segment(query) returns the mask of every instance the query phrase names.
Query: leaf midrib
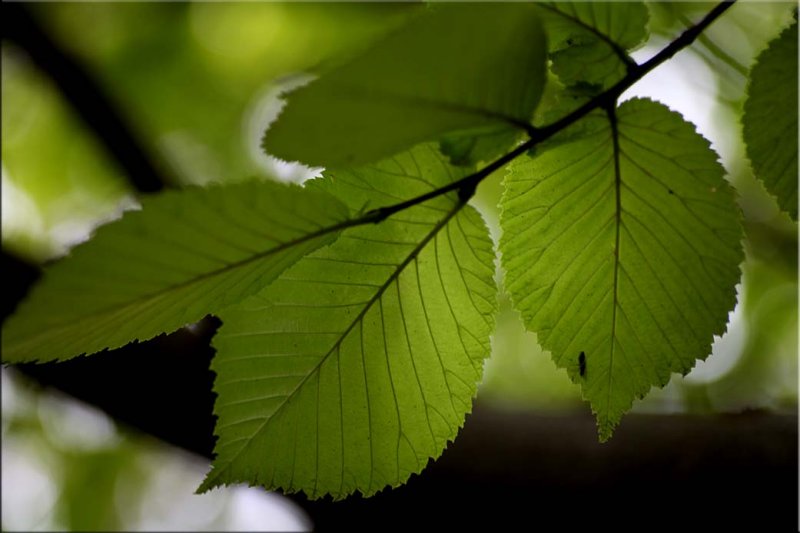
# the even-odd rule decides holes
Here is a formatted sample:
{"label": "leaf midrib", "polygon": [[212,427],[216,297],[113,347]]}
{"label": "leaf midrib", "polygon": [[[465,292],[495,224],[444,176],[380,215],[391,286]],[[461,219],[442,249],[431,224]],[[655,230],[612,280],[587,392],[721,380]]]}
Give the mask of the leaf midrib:
{"label": "leaf midrib", "polygon": [[[427,107],[436,110],[441,110],[472,115],[501,122],[513,127],[528,131],[532,128],[531,124],[522,119],[506,114],[502,112],[470,105],[399,93],[394,93],[381,88],[371,90],[361,87],[339,82],[329,82],[339,89],[343,90],[345,97],[360,97],[376,101],[384,100],[389,104],[410,105],[416,107]],[[310,90],[314,86],[308,86]]]}
{"label": "leaf midrib", "polygon": [[375,294],[366,304],[363,310],[359,313],[331,347],[286,396],[284,400],[277,407],[252,434],[244,445],[230,457],[224,468],[215,469],[216,474],[207,478],[201,488],[213,486],[213,481],[221,476],[230,466],[250,445],[258,434],[264,430],[269,423],[289,404],[291,399],[297,394],[311,377],[316,374],[333,353],[337,352],[343,341],[358,324],[362,322],[366,314],[376,302],[380,301],[384,293],[397,279],[405,269],[419,254],[438,233],[468,202],[459,200],[431,230],[397,267]]}
{"label": "leaf midrib", "polygon": [[619,304],[618,291],[620,260],[619,250],[622,206],[621,205],[621,184],[619,135],[616,111],[616,102],[606,110],[610,124],[612,136],[614,167],[615,211],[616,222],[615,227],[613,298],[611,338],[611,344],[609,362],[606,407],[610,411],[612,383],[613,379],[613,365],[616,342],[617,309]]}
{"label": "leaf midrib", "polygon": [[286,242],[272,248],[214,270],[200,274],[185,281],[162,288],[116,305],[105,307],[77,317],[65,317],[62,322],[48,325],[44,335],[40,334],[25,336],[19,341],[11,341],[6,349],[13,351],[19,347],[36,342],[44,336],[49,336],[77,326],[86,322],[92,322],[101,316],[122,311],[134,307],[145,304],[155,299],[162,298],[170,293],[189,287],[195,284],[245,266],[274,254],[280,253],[290,248],[357,224],[357,219],[347,219],[347,220],[325,227],[303,236]]}

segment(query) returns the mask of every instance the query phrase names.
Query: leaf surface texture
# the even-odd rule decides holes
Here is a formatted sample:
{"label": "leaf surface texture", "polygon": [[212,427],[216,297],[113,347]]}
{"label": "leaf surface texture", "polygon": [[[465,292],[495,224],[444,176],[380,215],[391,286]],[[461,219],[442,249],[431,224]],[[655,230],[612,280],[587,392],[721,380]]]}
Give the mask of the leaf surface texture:
{"label": "leaf surface texture", "polygon": [[[437,458],[464,422],[490,350],[489,335],[493,331],[496,306],[492,243],[480,215],[451,193],[404,211],[379,224],[348,229],[335,243],[303,258],[261,293],[222,313],[224,323],[213,343],[218,352],[212,364],[217,376],[215,383],[218,440],[214,465],[200,491],[222,484],[245,482],[292,492],[301,490],[313,498],[329,494],[338,499],[359,490],[364,496],[403,482],[424,468],[430,458]],[[426,145],[358,170],[329,173],[314,185],[336,194],[355,211],[367,204],[384,205],[429,191],[464,175],[446,164],[434,146]]]}
{"label": "leaf surface texture", "polygon": [[649,15],[647,7],[642,2],[556,2],[538,4],[548,36],[552,70],[566,87],[578,85],[594,88],[595,92],[600,92],[622,79],[627,71],[626,61],[631,61],[626,53],[642,43],[648,35],[647,26]]}
{"label": "leaf surface texture", "polygon": [[[603,111],[591,115],[574,131],[566,130],[562,139],[555,138],[535,156],[512,164],[502,202],[501,226],[504,232],[500,244],[507,288],[528,329],[537,333],[540,343],[582,388],[596,415],[601,440],[607,439],[634,399],[643,397],[652,386],[665,386],[672,372],[686,373],[709,354],[713,336],[725,332],[728,312],[734,307],[742,253],[740,217],[732,189],[724,179],[724,171],[708,143],[681,116],[652,101],[639,99],[624,103],[616,110],[617,129]],[[586,364],[581,376],[581,353]]]}
{"label": "leaf surface texture", "polygon": [[493,135],[528,124],[541,95],[545,77],[545,40],[535,9],[525,4],[452,4],[430,6],[424,13],[359,56],[289,95],[287,106],[265,135],[264,148],[278,158],[329,167],[356,166],[381,159],[424,141],[433,140],[449,132],[464,130]]}
{"label": "leaf surface texture", "polygon": [[762,180],[767,190],[775,196],[781,209],[787,212],[796,222],[798,201],[797,191],[798,181],[798,44],[797,21],[786,29],[759,56],[752,70],[747,100],[744,107],[743,126],[743,135],[756,177]]}
{"label": "leaf surface texture", "polygon": [[3,327],[3,362],[57,360],[117,347],[135,340],[144,340],[189,324],[261,289],[298,258],[335,238],[335,233],[315,236],[320,230],[346,220],[347,208],[333,197],[321,191],[308,191],[296,186],[254,181],[228,186],[171,191],[144,200],[142,210],[128,213],[120,220],[100,228],[91,240],[75,248],[71,254],[45,270],[43,277]]}

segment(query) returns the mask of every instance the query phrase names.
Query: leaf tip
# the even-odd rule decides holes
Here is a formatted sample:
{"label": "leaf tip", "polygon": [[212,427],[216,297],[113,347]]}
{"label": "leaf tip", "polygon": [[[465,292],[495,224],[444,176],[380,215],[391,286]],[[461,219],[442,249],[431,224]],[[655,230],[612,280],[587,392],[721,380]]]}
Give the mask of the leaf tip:
{"label": "leaf tip", "polygon": [[217,481],[217,477],[214,469],[212,468],[198,487],[194,493],[198,495],[203,494],[211,490],[220,486],[222,484]]}
{"label": "leaf tip", "polygon": [[598,439],[600,443],[604,443],[608,442],[613,435],[615,429],[618,423],[607,418],[603,419],[599,418],[597,420],[598,435]]}

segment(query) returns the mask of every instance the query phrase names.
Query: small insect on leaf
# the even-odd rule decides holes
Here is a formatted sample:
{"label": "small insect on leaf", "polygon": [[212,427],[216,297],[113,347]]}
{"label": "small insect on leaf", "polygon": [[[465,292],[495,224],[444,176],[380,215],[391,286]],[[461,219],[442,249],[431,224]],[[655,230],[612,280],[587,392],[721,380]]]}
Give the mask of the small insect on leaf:
{"label": "small insect on leaf", "polygon": [[585,375],[586,369],[586,359],[585,352],[581,351],[578,358],[579,369],[579,373],[582,378]]}

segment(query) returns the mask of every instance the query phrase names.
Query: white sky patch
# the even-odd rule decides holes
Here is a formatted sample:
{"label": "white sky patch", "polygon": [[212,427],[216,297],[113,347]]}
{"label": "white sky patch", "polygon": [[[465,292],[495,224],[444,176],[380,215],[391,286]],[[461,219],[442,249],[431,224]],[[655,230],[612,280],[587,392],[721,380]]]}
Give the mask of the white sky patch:
{"label": "white sky patch", "polygon": [[[33,252],[36,260],[43,261],[63,256],[74,246],[88,240],[99,226],[120,218],[125,211],[141,209],[140,204],[133,195],[123,196],[116,205],[105,207],[101,206],[94,197],[79,189],[51,204],[46,217],[25,190],[17,186],[8,171],[3,166],[2,171],[2,237],[4,246],[16,243]],[[96,207],[85,211],[79,207],[89,205]],[[58,220],[56,224],[48,224],[47,219]]]}
{"label": "white sky patch", "polygon": [[[62,450],[86,452],[106,451],[122,443],[124,437],[106,413],[61,394],[28,391],[12,370],[2,369],[2,412],[5,431],[8,422],[38,418],[44,434],[27,432],[2,433],[2,513],[4,529],[22,531],[64,530],[65,525],[56,523],[56,510],[62,488]],[[123,530],[188,531],[306,531],[312,528],[310,521],[301,509],[289,499],[258,487],[239,486],[216,489],[201,495],[194,493],[209,469],[209,461],[176,448],[146,441],[125,444],[138,446],[137,461],[145,478],[121,476],[117,478],[114,491],[114,502]]]}
{"label": "white sky patch", "polygon": [[68,400],[60,395],[50,394],[41,397],[38,403],[38,413],[43,422],[42,426],[50,442],[57,446],[70,450],[93,451],[116,446],[120,441],[114,422],[99,410],[82,403]]}
{"label": "white sky patch", "polygon": [[[723,161],[736,149],[737,141],[730,136],[738,136],[738,130],[726,122],[728,114],[722,107],[718,100],[716,80],[712,71],[704,60],[687,49],[656,68],[622,95],[622,102],[639,96],[655,100],[682,114],[685,120],[694,124],[698,132],[707,139]],[[740,304],[729,315],[728,331],[721,337],[715,337],[711,355],[704,361],[699,361],[686,379],[692,383],[710,383],[720,378],[734,367],[741,356],[746,338],[746,327]],[[652,57],[669,42],[654,39],[647,46],[633,53],[633,58],[640,64]],[[742,295],[741,286],[737,286],[738,293]]]}
{"label": "white sky patch", "polygon": [[15,185],[4,166],[2,169],[2,223],[2,238],[4,244],[17,240],[25,240],[36,244],[36,253],[44,258],[55,253],[57,248],[47,234],[42,214],[33,200],[27,193]]}
{"label": "white sky patch", "polygon": [[246,144],[247,151],[252,161],[262,170],[284,182],[301,183],[311,178],[321,175],[323,169],[319,167],[309,167],[297,162],[287,162],[267,154],[261,145],[264,134],[272,123],[276,120],[286,103],[282,95],[308,83],[315,78],[305,74],[297,74],[269,84],[254,98],[252,103],[245,112],[243,124],[243,140]]}
{"label": "white sky patch", "polygon": [[230,509],[229,523],[230,531],[266,530],[273,531],[312,531],[312,525],[301,509],[292,501],[277,494],[246,487],[238,487],[234,489]]}
{"label": "white sky patch", "polygon": [[10,438],[4,434],[2,446],[2,515],[3,529],[7,531],[45,531],[62,529],[53,520],[53,512],[59,493],[59,485],[45,450],[34,441],[19,437]]}
{"label": "white sky patch", "polygon": [[[729,315],[728,332],[721,337],[715,336],[711,355],[704,361],[698,361],[694,369],[686,377],[686,381],[693,384],[711,383],[723,376],[735,367],[742,355],[747,336],[747,326],[740,302]],[[739,291],[741,295],[741,285]]]}
{"label": "white sky patch", "polygon": [[[644,97],[653,99],[666,105],[671,109],[681,113],[686,120],[694,124],[702,135],[711,141],[716,150],[715,139],[719,139],[721,134],[715,111],[718,104],[715,77],[704,60],[688,51],[684,51],[660,65],[622,94],[621,102],[636,97]],[[654,41],[631,54],[635,61],[640,64],[646,61],[667,45],[668,41]]]}

